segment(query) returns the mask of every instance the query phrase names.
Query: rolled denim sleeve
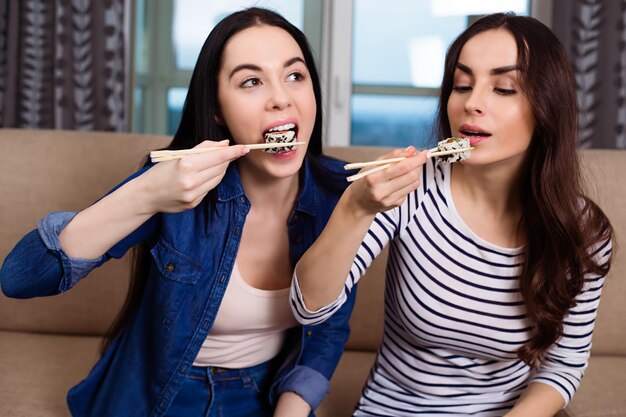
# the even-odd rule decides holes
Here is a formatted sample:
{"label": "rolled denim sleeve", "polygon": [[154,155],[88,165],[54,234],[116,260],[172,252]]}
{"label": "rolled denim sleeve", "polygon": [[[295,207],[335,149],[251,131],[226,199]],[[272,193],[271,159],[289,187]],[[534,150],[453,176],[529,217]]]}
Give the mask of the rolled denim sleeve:
{"label": "rolled denim sleeve", "polygon": [[59,234],[67,224],[77,214],[72,212],[64,212],[62,213],[51,213],[39,222],[36,229],[25,235],[16,245],[7,256],[0,270],[0,284],[3,292],[6,296],[16,298],[27,298],[54,295],[68,290],[90,271],[104,262],[105,257],[95,260],[90,260],[71,258],[66,255],[60,247]]}
{"label": "rolled denim sleeve", "polygon": [[96,259],[86,259],[69,257],[63,250],[60,245],[59,235],[66,226],[75,216],[78,212],[54,212],[45,217],[37,223],[37,229],[40,236],[46,247],[51,251],[56,254],[62,265],[63,271],[63,275],[58,289],[59,293],[69,290],[90,272],[97,267],[101,265],[107,260],[107,256],[103,255]]}
{"label": "rolled denim sleeve", "polygon": [[279,393],[292,392],[298,394],[314,411],[321,402],[328,392],[329,388],[329,380],[319,372],[307,366],[297,365],[281,382],[277,389]]}

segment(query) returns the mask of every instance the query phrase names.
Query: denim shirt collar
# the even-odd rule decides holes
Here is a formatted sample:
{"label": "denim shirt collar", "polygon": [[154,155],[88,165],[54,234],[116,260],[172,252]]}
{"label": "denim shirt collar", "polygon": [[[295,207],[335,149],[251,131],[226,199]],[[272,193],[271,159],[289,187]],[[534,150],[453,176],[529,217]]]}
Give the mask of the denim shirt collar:
{"label": "denim shirt collar", "polygon": [[[301,183],[301,189],[297,198],[294,211],[305,213],[315,218],[317,202],[317,186],[313,178],[313,174],[307,157],[305,157],[300,173],[303,177]],[[224,202],[244,196],[245,198],[245,193],[241,181],[236,162],[230,163],[223,178],[216,188],[217,194],[217,201]]]}

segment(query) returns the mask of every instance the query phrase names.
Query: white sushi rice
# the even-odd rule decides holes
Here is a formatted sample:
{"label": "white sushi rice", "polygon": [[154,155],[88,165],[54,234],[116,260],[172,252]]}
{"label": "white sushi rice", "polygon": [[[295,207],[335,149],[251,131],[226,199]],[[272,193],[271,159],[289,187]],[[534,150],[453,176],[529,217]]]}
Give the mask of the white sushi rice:
{"label": "white sushi rice", "polygon": [[[469,139],[455,137],[451,137],[438,142],[437,147],[439,151],[444,151],[460,149],[468,148],[470,147],[470,143]],[[437,156],[441,161],[445,163],[452,163],[464,160],[470,158],[472,152],[466,151],[447,155]]]}
{"label": "white sushi rice", "polygon": [[[283,131],[276,131],[265,133],[265,143],[286,143],[293,142],[295,137],[295,131],[291,130],[287,130]],[[263,150],[268,153],[273,153],[286,152],[295,149],[295,146],[284,146],[286,147],[267,149]]]}

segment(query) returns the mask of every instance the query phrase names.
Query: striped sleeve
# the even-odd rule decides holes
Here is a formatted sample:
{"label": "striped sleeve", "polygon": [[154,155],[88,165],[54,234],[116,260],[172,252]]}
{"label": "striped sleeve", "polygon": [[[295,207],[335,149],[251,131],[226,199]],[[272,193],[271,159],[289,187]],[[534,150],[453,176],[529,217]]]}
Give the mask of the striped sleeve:
{"label": "striped sleeve", "polygon": [[416,190],[408,194],[406,199],[401,206],[385,212],[378,213],[368,231],[358,250],[345,283],[343,290],[334,301],[314,311],[308,310],[305,306],[296,273],[293,277],[291,292],[291,299],[292,309],[296,318],[301,324],[310,325],[318,324],[328,319],[340,308],[347,299],[352,289],[356,285],[367,269],[387,244],[401,233],[411,221],[429,184],[432,183],[435,167],[434,163],[425,165],[422,177],[422,185]]}
{"label": "striped sleeve", "polygon": [[317,310],[313,311],[309,310],[304,303],[297,276],[295,272],[293,277],[291,290],[292,308],[296,318],[301,324],[310,325],[320,324],[332,316],[344,304],[353,288],[369,266],[395,234],[396,225],[394,221],[397,216],[393,213],[400,210],[397,208],[386,212],[378,214],[375,218],[359,248],[350,270],[342,291],[335,300]]}
{"label": "striped sleeve", "polygon": [[[542,366],[532,378],[530,382],[539,382],[547,384],[558,391],[564,398],[564,407],[569,403],[578,387],[588,364],[593,331],[605,276],[589,275],[585,279],[585,283],[582,291],[576,298],[576,306],[572,308],[564,320],[562,337],[548,352]],[[609,240],[604,242],[596,252],[597,261],[599,265],[604,265],[610,260],[613,243]]]}

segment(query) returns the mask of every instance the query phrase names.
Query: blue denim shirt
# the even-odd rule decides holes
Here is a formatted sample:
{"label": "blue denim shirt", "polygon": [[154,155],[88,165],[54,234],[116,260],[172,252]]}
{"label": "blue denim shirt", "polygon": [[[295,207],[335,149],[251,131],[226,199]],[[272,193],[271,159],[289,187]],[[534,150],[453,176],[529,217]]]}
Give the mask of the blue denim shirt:
{"label": "blue denim shirt", "polygon": [[[174,214],[162,213],[154,216],[97,260],[70,259],[60,247],[58,235],[76,213],[52,213],[38,223],[38,227],[23,238],[7,257],[0,271],[0,282],[5,295],[20,298],[50,295],[67,291],[94,268],[113,258],[120,258],[134,245],[140,242],[151,242],[151,270],[137,313],[126,331],[116,338],[85,379],[68,392],[68,404],[73,416],[162,416],[177,393],[204,340],[211,329],[230,278],[250,204],[243,190],[235,163],[231,165],[215,192],[194,209]],[[353,290],[349,300],[333,318],[319,326],[301,326],[291,330],[284,350],[283,361],[272,385],[270,400],[274,404],[280,394],[287,391],[296,392],[315,408],[327,393],[330,378],[338,362],[349,334],[348,320],[353,306],[355,294]],[[300,193],[289,221],[290,256],[293,266],[320,234],[340,196],[340,192],[330,190],[316,181],[309,163],[305,161]],[[339,177],[345,177],[340,161],[322,158],[321,164]],[[143,170],[130,177],[127,181],[141,174]]]}

